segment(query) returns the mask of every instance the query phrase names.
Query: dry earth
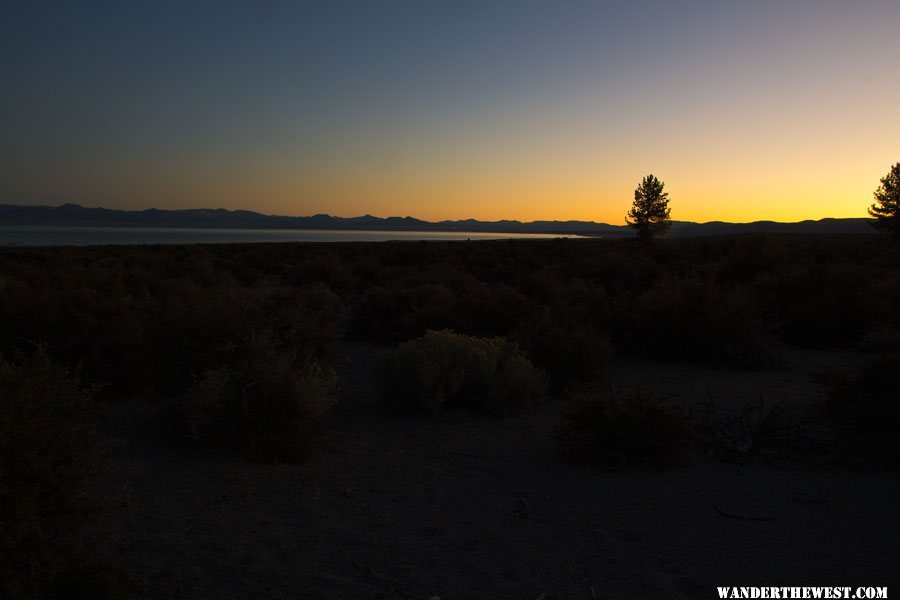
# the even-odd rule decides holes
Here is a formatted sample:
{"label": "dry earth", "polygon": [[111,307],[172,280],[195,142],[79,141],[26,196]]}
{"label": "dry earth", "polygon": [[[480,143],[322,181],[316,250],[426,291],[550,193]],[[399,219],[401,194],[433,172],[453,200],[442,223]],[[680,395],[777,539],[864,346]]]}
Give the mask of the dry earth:
{"label": "dry earth", "polygon": [[[114,444],[95,489],[99,502],[95,534],[111,560],[129,570],[150,598],[415,598],[470,599],[713,598],[720,585],[886,585],[900,591],[900,480],[895,473],[841,466],[810,457],[736,464],[723,462],[699,449],[688,463],[667,471],[608,471],[568,463],[560,457],[552,435],[561,403],[518,418],[488,419],[452,414],[436,418],[387,416],[372,405],[371,366],[380,349],[352,344],[340,372],[343,387],[339,403],[325,417],[327,439],[309,462],[301,465],[266,465],[195,453],[168,446],[147,425],[153,409],[137,402],[118,404],[105,414],[104,425]],[[709,402],[725,413],[764,395],[769,402],[784,401],[798,416],[811,411],[817,392],[807,373],[812,369],[847,368],[858,358],[850,354],[793,353],[786,369],[762,372],[743,372],[621,360],[608,379],[613,390],[641,386],[692,406]]]}

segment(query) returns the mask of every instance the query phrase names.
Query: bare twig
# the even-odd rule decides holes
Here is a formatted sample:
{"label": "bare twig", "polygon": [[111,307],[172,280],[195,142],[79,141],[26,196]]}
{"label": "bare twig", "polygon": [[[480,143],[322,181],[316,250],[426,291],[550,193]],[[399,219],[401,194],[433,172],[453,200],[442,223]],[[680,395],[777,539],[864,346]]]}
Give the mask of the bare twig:
{"label": "bare twig", "polygon": [[770,521],[774,520],[774,517],[764,516],[753,516],[734,513],[724,511],[717,504],[714,508],[718,514],[726,518],[727,518],[745,521]]}

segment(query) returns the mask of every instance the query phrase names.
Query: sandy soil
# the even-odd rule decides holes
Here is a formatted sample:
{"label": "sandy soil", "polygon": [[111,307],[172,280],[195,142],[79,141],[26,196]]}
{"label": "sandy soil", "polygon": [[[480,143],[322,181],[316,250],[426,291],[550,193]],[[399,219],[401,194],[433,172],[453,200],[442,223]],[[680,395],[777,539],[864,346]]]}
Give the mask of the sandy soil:
{"label": "sandy soil", "polygon": [[[700,450],[686,465],[663,472],[611,472],[564,462],[552,438],[560,402],[521,417],[491,420],[464,415],[401,417],[384,415],[372,403],[370,370],[377,348],[349,345],[347,363],[341,367],[342,399],[324,418],[328,439],[308,463],[296,466],[248,463],[171,448],[146,427],[152,409],[135,402],[111,407],[103,423],[114,448],[95,485],[98,498],[97,533],[110,558],[130,571],[151,598],[511,598],[713,598],[720,585],[888,585],[900,591],[900,478],[894,473],[844,467],[828,469],[825,462],[800,459],[769,464],[759,460],[743,465],[724,463]],[[803,412],[818,393],[807,374],[810,369],[847,368],[857,359],[850,354],[794,353],[785,370],[746,372],[622,361],[608,377],[614,390],[639,385],[688,404],[710,402],[727,411],[763,394]]]}

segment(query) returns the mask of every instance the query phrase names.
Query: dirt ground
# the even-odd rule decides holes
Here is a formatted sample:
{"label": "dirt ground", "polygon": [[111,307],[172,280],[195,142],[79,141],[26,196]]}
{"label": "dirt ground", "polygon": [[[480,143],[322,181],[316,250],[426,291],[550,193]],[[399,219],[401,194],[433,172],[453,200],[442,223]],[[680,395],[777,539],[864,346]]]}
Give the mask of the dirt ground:
{"label": "dirt ground", "polygon": [[[562,403],[551,400],[543,409],[516,418],[488,419],[462,414],[410,418],[384,414],[373,402],[371,371],[378,348],[351,344],[339,373],[342,384],[339,403],[323,418],[327,438],[308,463],[270,466],[173,448],[148,426],[154,410],[136,401],[109,408],[102,425],[112,441],[110,454],[94,485],[97,502],[96,535],[109,559],[129,570],[149,598],[412,598],[471,599],[715,598],[717,585],[886,586],[900,590],[900,478],[894,473],[811,460],[724,462],[700,449],[684,465],[665,471],[607,471],[564,461],[552,436]],[[746,372],[622,360],[608,376],[613,390],[640,386],[688,405],[708,403],[725,412],[764,396],[767,402],[782,402],[798,415],[812,411],[818,391],[808,375],[811,370],[850,368],[858,358],[846,353],[791,353],[784,369]]]}

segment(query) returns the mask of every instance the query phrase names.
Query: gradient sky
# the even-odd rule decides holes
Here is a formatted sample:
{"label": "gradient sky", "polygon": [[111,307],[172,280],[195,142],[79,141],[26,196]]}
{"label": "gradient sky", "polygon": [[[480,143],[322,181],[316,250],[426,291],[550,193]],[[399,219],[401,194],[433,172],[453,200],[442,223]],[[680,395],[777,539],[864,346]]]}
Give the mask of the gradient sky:
{"label": "gradient sky", "polygon": [[14,2],[0,2],[0,203],[32,204],[78,203],[127,209],[221,207],[281,214],[410,215],[427,219],[582,219],[621,223],[642,175],[653,172],[666,182],[675,219],[748,221],[863,216],[878,182],[900,155],[900,2],[863,0],[659,2],[373,0],[354,2]]}

